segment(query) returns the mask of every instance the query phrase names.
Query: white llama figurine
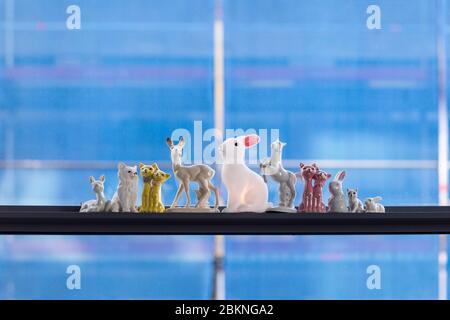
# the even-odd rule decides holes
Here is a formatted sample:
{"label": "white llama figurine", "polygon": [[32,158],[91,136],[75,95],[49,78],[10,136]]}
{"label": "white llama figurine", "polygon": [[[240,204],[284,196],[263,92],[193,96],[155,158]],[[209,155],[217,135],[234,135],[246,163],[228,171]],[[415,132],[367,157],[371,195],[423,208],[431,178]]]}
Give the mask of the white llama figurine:
{"label": "white llama figurine", "polygon": [[268,211],[287,212],[297,212],[294,206],[294,201],[296,193],[295,186],[296,182],[296,178],[295,174],[289,171],[285,170],[282,164],[282,153],[283,147],[287,144],[277,140],[271,144],[271,158],[263,160],[260,165],[261,173],[266,183],[267,181],[266,176],[271,176],[273,180],[279,184],[279,205],[280,206],[268,209]]}

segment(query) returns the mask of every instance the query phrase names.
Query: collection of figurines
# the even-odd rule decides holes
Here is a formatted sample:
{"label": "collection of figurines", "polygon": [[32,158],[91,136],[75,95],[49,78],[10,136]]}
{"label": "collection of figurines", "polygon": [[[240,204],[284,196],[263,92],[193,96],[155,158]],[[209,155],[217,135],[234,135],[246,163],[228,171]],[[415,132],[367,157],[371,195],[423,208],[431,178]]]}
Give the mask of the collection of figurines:
{"label": "collection of figurines", "polygon": [[[332,175],[320,169],[316,164],[307,165],[300,162],[300,173],[294,173],[285,169],[282,164],[282,152],[286,143],[276,140],[271,145],[271,157],[260,162],[260,176],[245,164],[245,150],[259,143],[259,137],[255,134],[226,139],[217,150],[222,160],[221,179],[228,193],[227,205],[221,212],[315,212],[319,213],[330,212],[374,212],[381,213],[386,211],[381,203],[382,197],[367,198],[364,203],[358,197],[358,189],[346,189],[347,200],[343,190],[343,181],[347,172],[340,170],[329,184],[330,197],[326,206],[323,200],[323,188]],[[171,157],[173,174],[178,182],[178,189],[171,206],[166,209],[161,197],[161,186],[172,176],[160,169],[156,163],[149,165],[139,163],[139,172],[143,182],[141,206],[137,206],[138,192],[138,167],[119,163],[118,168],[118,189],[111,200],[106,199],[104,192],[105,177],[101,176],[98,181],[92,176],[88,179],[97,198],[81,204],[80,212],[152,212],[156,213],[171,212],[219,212],[219,190],[211,183],[216,171],[206,164],[186,165],[182,164],[182,152],[185,142],[182,136],[176,145],[169,137],[166,141]],[[268,176],[278,184],[279,202],[275,208],[268,200],[268,191],[267,180]],[[300,203],[296,209],[294,205],[297,176],[303,181],[304,187]],[[190,187],[191,181],[199,185],[195,191],[196,201],[195,205],[191,207]],[[185,207],[179,207],[177,203],[184,190],[187,201]],[[212,191],[216,202],[211,208],[208,201]]]}

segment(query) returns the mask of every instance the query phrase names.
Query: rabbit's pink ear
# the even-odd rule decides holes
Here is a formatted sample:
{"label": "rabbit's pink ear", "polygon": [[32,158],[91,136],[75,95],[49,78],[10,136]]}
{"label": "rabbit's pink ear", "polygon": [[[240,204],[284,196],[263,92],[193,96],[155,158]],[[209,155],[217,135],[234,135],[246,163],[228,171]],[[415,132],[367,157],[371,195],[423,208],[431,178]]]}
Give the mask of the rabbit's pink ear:
{"label": "rabbit's pink ear", "polygon": [[253,134],[245,136],[244,141],[244,146],[248,148],[254,145],[259,143],[259,136],[255,134]]}
{"label": "rabbit's pink ear", "polygon": [[338,176],[338,180],[341,181],[343,181],[345,177],[346,173],[345,171],[341,171]]}

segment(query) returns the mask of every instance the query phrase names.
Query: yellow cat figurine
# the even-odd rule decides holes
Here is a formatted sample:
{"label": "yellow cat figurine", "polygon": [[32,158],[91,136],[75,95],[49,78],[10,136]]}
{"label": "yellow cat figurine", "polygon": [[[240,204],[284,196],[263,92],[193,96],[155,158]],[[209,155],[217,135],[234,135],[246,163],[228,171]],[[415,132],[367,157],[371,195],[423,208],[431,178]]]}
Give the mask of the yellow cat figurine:
{"label": "yellow cat figurine", "polygon": [[161,213],[165,212],[165,207],[161,199],[161,185],[170,178],[171,175],[162,171],[158,169],[153,175],[153,178],[151,183],[150,194],[150,211],[153,212]]}
{"label": "yellow cat figurine", "polygon": [[143,179],[143,187],[141,205],[139,209],[139,212],[149,212],[151,211],[150,204],[150,195],[152,186],[152,182],[153,178],[155,172],[159,170],[159,169],[156,163],[155,163],[151,165],[146,165],[142,163],[139,164],[140,169],[140,173]]}

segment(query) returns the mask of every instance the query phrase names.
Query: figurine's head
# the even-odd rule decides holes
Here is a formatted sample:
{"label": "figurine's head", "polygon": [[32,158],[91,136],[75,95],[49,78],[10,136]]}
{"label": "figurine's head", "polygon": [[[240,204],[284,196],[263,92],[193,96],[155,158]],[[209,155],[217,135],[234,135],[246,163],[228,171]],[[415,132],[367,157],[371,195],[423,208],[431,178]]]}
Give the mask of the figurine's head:
{"label": "figurine's head", "polygon": [[140,163],[139,166],[141,175],[144,179],[147,178],[151,179],[156,171],[159,170],[159,169],[156,163],[155,163],[151,165],[146,165],[142,163]]}
{"label": "figurine's head", "polygon": [[329,185],[329,190],[331,194],[336,195],[341,194],[343,193],[342,188],[342,183],[344,179],[346,174],[345,171],[339,171],[334,178],[334,179]]}
{"label": "figurine's head", "polygon": [[154,174],[153,177],[152,183],[156,185],[160,185],[169,179],[171,175],[168,173],[163,172],[163,171],[158,169]]}
{"label": "figurine's head", "polygon": [[300,170],[301,168],[300,177],[304,180],[310,180],[315,176],[319,169],[317,165],[314,163],[311,165],[305,165],[304,163],[300,163]]}
{"label": "figurine's head", "polygon": [[172,163],[180,163],[181,161],[183,148],[185,144],[185,141],[183,137],[180,137],[177,145],[175,145],[171,139],[171,138],[167,137],[166,142],[169,148],[171,153],[171,157]]}
{"label": "figurine's head", "polygon": [[104,190],[104,186],[105,176],[103,175],[98,179],[100,180],[94,180],[96,179],[92,176],[89,177],[89,180],[91,184],[92,188],[95,193],[102,193]]}
{"label": "figurine's head", "polygon": [[358,191],[357,187],[356,189],[351,189],[347,188],[347,193],[348,197],[350,200],[354,200],[358,198]]}
{"label": "figurine's head", "polygon": [[121,162],[118,165],[118,175],[120,179],[133,180],[137,179],[138,177],[137,166],[128,166],[125,164]]}
{"label": "figurine's head", "polygon": [[331,178],[331,174],[328,173],[324,171],[320,170],[318,170],[316,174],[315,174],[313,178],[316,182],[322,186],[323,186],[328,179]]}
{"label": "figurine's head", "polygon": [[281,152],[283,148],[287,143],[282,142],[278,139],[271,143],[271,149],[272,153],[276,153]]}
{"label": "figurine's head", "polygon": [[226,139],[218,148],[218,150],[222,158],[224,164],[241,164],[245,163],[245,152],[246,148],[249,148],[259,143],[259,136],[255,134],[252,134],[244,136],[240,136],[233,138]]}

